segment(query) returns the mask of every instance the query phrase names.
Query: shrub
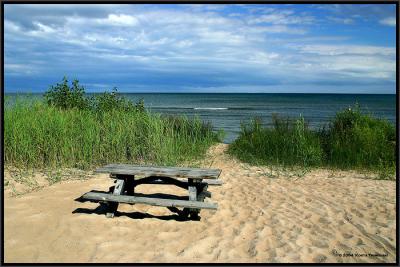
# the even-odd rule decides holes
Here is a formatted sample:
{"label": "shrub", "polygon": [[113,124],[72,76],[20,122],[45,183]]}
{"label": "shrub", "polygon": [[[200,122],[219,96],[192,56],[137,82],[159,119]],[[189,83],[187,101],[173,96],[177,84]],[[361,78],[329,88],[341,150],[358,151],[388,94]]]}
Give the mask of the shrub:
{"label": "shrub", "polygon": [[45,92],[44,96],[47,104],[53,106],[63,109],[73,108],[84,109],[88,108],[89,104],[87,99],[84,96],[85,92],[83,87],[79,85],[79,80],[73,80],[71,88],[68,84],[67,77],[64,76],[62,82],[50,87],[48,91]]}
{"label": "shrub", "polygon": [[115,109],[129,112],[132,111],[136,111],[141,112],[145,111],[144,106],[144,102],[142,98],[139,102],[135,104],[131,101],[117,94],[117,88],[114,87],[111,93],[109,92],[105,92],[101,94],[92,96],[89,101],[91,109],[96,112],[102,112],[106,111],[115,110]]}
{"label": "shrub", "polygon": [[135,104],[131,101],[118,95],[116,86],[113,88],[111,93],[109,92],[105,92],[101,94],[90,97],[86,97],[84,87],[79,85],[79,80],[73,80],[71,88],[68,84],[67,77],[64,76],[62,82],[50,87],[44,94],[45,100],[48,105],[63,109],[77,108],[83,110],[89,109],[92,111],[99,113],[116,109],[124,111],[136,111],[141,112],[145,111],[143,98],[139,102]]}

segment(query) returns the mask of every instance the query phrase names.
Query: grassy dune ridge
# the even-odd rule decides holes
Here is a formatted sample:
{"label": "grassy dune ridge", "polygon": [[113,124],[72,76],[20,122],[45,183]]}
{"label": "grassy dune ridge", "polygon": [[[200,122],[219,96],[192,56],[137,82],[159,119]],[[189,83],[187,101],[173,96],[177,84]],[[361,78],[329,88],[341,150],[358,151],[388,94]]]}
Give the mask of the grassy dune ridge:
{"label": "grassy dune ridge", "polygon": [[396,169],[396,134],[394,126],[386,120],[375,118],[369,114],[362,114],[357,103],[353,108],[349,108],[339,112],[331,120],[329,124],[316,131],[309,129],[307,122],[301,115],[299,119],[282,118],[273,116],[273,128],[262,128],[260,120],[256,119],[247,124],[243,124],[240,135],[229,148],[228,152],[243,161],[254,164],[271,164],[284,166],[317,167],[363,170],[378,172],[382,179],[393,177]]}
{"label": "grassy dune ridge", "polygon": [[[11,166],[26,168],[68,167],[85,169],[112,162],[142,164],[173,165],[192,164],[203,157],[211,145],[222,140],[222,132],[213,132],[212,125],[197,118],[189,119],[184,116],[165,116],[145,111],[143,99],[136,103],[118,95],[116,90],[89,97],[85,96],[85,90],[76,79],[70,84],[65,76],[62,82],[50,87],[42,100],[17,98],[14,102],[5,104],[4,124],[5,163]],[[396,132],[394,126],[386,120],[378,119],[369,114],[362,114],[357,103],[354,107],[338,112],[329,124],[316,131],[309,129],[307,122],[301,115],[299,119],[283,118],[273,115],[273,128],[263,128],[260,119],[254,119],[248,124],[242,124],[240,136],[229,146],[228,153],[246,162],[258,165],[317,167],[363,170],[378,172],[381,178],[393,177],[396,169]]]}
{"label": "grassy dune ridge", "polygon": [[98,112],[88,109],[71,108],[65,109],[50,105],[40,101],[25,101],[20,99],[11,105],[5,105],[4,123],[5,163],[19,167],[73,167],[85,169],[97,165],[113,162],[138,163],[142,164],[151,163],[162,165],[177,165],[200,158],[206,151],[208,147],[219,140],[218,135],[212,131],[212,126],[197,119],[189,119],[185,117],[164,117],[160,115],[132,110],[114,109]]}

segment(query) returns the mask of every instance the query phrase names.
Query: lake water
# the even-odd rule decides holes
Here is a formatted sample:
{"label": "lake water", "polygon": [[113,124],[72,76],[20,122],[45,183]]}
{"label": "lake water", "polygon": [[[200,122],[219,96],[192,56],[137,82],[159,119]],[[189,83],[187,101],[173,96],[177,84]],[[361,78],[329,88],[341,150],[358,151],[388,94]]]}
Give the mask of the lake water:
{"label": "lake water", "polygon": [[249,122],[252,118],[257,117],[261,118],[265,126],[271,125],[271,115],[275,113],[282,116],[286,116],[297,118],[302,114],[311,127],[315,129],[328,122],[335,114],[338,111],[353,105],[357,102],[359,103],[363,112],[371,113],[375,116],[381,118],[386,118],[395,125],[396,119],[396,95],[361,95],[339,94],[123,94],[127,97],[136,101],[141,98],[144,98],[145,106],[154,112],[192,116],[198,115],[203,120],[211,121],[216,129],[222,128],[226,133],[224,142],[229,143],[233,141],[239,134],[241,122]]}
{"label": "lake water", "polygon": [[395,125],[396,121],[396,95],[371,95],[349,94],[192,94],[171,94],[149,93],[144,94],[135,93],[121,94],[136,102],[142,98],[144,99],[145,107],[154,112],[168,114],[186,115],[190,117],[197,115],[202,119],[211,122],[215,129],[223,129],[226,134],[224,141],[226,143],[232,142],[239,134],[241,122],[248,122],[255,117],[260,117],[265,126],[271,125],[271,115],[274,113],[286,117],[298,118],[302,114],[309,123],[310,127],[316,129],[329,121],[334,116],[336,112],[353,105],[357,102],[359,103],[363,112],[371,113],[373,115],[380,118],[385,118]]}

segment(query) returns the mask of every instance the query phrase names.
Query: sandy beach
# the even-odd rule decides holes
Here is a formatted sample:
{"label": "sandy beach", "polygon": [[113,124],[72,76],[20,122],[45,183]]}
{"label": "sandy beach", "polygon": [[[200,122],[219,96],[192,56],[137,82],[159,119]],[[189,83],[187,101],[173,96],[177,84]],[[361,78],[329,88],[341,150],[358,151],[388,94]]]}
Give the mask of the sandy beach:
{"label": "sandy beach", "polygon": [[[5,188],[4,220],[5,224],[5,263],[36,262],[82,263],[93,262],[120,263],[178,263],[191,262],[224,263],[319,262],[347,263],[364,262],[396,262],[396,194],[395,181],[365,179],[364,175],[353,172],[322,170],[313,170],[300,177],[285,175],[275,175],[268,170],[241,163],[224,153],[227,145],[219,144],[210,149],[208,160],[203,167],[219,168],[223,170],[220,177],[224,185],[209,187],[213,197],[209,201],[219,203],[218,211],[201,210],[201,221],[181,221],[166,208],[143,205],[120,205],[115,218],[107,219],[97,203],[80,203],[73,200],[91,190],[107,190],[113,184],[108,175],[97,175],[90,179],[64,181],[18,196],[12,196],[9,187]],[[171,186],[159,185],[155,186],[143,185],[138,187],[139,192],[148,193],[160,191],[181,195],[187,192]]]}

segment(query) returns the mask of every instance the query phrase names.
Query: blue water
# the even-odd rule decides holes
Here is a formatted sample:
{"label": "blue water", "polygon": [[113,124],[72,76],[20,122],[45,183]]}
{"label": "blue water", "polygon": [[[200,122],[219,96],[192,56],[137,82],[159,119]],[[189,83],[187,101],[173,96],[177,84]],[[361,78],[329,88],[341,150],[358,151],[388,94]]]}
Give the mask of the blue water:
{"label": "blue water", "polygon": [[215,129],[222,129],[227,133],[223,142],[230,143],[239,135],[241,122],[247,122],[256,116],[261,118],[265,126],[271,125],[271,115],[275,113],[282,116],[286,116],[297,118],[302,114],[309,123],[310,127],[316,129],[320,127],[335,115],[336,112],[353,105],[357,102],[359,103],[363,112],[370,113],[375,116],[380,118],[384,118],[395,124],[396,120],[396,95],[361,95],[339,94],[123,94],[127,97],[135,101],[143,97],[146,107],[154,112],[168,114],[183,114],[191,117],[197,115],[202,119],[207,121],[211,121]]}
{"label": "blue water", "polygon": [[216,130],[223,129],[226,134],[224,141],[226,143],[231,143],[239,134],[241,122],[249,122],[252,118],[257,117],[261,118],[265,126],[271,125],[271,115],[275,113],[282,116],[288,116],[294,118],[298,118],[301,113],[309,124],[311,128],[317,129],[330,120],[334,116],[336,112],[353,105],[357,102],[359,103],[363,112],[370,113],[377,117],[386,119],[395,125],[396,119],[396,95],[371,95],[349,94],[171,94],[149,93],[145,94],[133,93],[121,94],[136,102],[142,98],[144,99],[145,107],[153,112],[168,114],[186,115],[190,117],[197,115],[202,119],[211,122]]}

